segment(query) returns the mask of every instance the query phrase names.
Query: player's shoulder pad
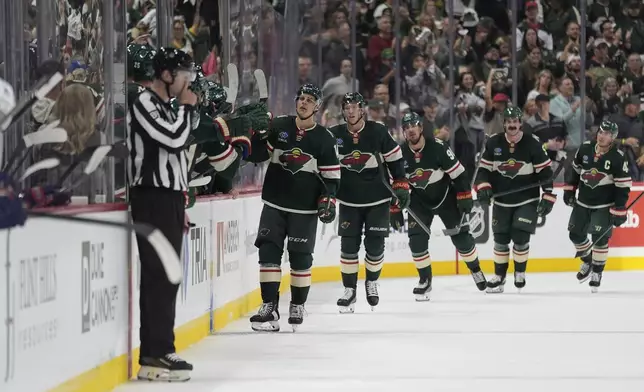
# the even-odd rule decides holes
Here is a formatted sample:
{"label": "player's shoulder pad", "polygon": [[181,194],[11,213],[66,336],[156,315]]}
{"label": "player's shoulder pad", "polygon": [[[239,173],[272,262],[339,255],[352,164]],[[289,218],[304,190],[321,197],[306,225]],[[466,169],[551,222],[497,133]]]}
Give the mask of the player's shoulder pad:
{"label": "player's shoulder pad", "polygon": [[331,127],[327,128],[329,132],[331,132],[332,135],[336,136],[340,133],[342,129],[344,124],[338,124]]}
{"label": "player's shoulder pad", "polygon": [[433,138],[434,142],[440,145],[444,145],[444,143],[442,139],[437,138]]}
{"label": "player's shoulder pad", "polygon": [[282,128],[288,128],[290,124],[293,119],[291,118],[294,116],[286,115],[279,115],[281,116],[274,117],[271,121],[271,127],[275,129]]}
{"label": "player's shoulder pad", "polygon": [[374,131],[379,133],[382,134],[390,134],[386,125],[380,122],[369,120],[367,120],[365,126],[366,129],[368,127],[370,131]]}

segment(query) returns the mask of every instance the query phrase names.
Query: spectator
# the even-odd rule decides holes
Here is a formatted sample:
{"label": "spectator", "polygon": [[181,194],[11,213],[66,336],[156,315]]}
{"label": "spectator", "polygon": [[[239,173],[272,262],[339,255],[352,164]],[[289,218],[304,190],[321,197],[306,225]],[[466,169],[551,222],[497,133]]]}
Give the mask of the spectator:
{"label": "spectator", "polygon": [[323,96],[340,95],[355,91],[359,92],[359,81],[352,79],[352,62],[350,58],[347,58],[341,61],[341,66],[339,70],[340,74],[327,80],[322,89]]}

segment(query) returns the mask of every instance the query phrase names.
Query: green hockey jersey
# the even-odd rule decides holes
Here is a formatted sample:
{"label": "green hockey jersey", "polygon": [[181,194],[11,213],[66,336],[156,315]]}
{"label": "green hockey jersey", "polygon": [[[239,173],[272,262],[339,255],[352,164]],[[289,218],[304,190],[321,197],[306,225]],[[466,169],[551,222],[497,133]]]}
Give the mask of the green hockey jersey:
{"label": "green hockey jersey", "polygon": [[343,204],[355,207],[373,206],[391,201],[391,193],[383,184],[382,177],[375,155],[380,155],[387,166],[392,177],[397,180],[405,178],[401,149],[389,133],[385,125],[372,121],[366,121],[364,127],[354,135],[348,129],[347,124],[338,125],[328,129],[336,139],[342,179],[337,196],[338,200]]}
{"label": "green hockey jersey", "polygon": [[565,190],[578,190],[577,204],[587,208],[596,209],[614,206],[619,207],[625,207],[628,200],[630,189],[632,183],[624,153],[614,146],[607,152],[599,155],[596,150],[596,142],[586,141],[578,150],[573,161],[572,168],[567,174]]}
{"label": "green hockey jersey", "polygon": [[267,139],[263,141],[253,140],[252,154],[247,160],[254,162],[261,162],[269,160],[262,191],[262,200],[265,204],[283,211],[302,214],[317,214],[317,206],[319,197],[323,195],[335,196],[339,185],[341,173],[335,137],[326,128],[318,124],[309,129],[298,129],[295,116],[280,116],[272,120]]}
{"label": "green hockey jersey", "polygon": [[[512,145],[507,139],[503,132],[490,137],[487,142],[481,160],[476,180],[477,188],[481,188],[487,184],[491,185],[494,193],[509,191],[540,182],[547,182],[542,187],[545,192],[552,192],[553,188],[552,180],[553,172],[551,168],[551,161],[539,140],[531,135],[524,134],[519,141]],[[540,191],[538,187],[534,187],[525,190],[500,197],[494,199],[494,204],[506,207],[514,207],[540,200]]]}
{"label": "green hockey jersey", "polygon": [[451,188],[457,193],[471,193],[470,185],[464,168],[455,156],[449,146],[439,139],[426,138],[424,146],[416,152],[406,143],[401,147],[406,175],[411,186],[411,205],[420,205],[426,208],[434,209],[440,207]]}

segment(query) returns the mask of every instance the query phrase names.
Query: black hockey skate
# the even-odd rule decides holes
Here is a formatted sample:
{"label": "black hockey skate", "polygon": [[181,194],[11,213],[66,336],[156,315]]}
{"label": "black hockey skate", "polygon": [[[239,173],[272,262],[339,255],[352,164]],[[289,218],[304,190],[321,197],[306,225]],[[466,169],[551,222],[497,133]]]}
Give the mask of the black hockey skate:
{"label": "black hockey skate", "polygon": [[514,275],[514,284],[520,294],[521,290],[526,286],[525,272],[516,272],[515,270]]}
{"label": "black hockey skate", "polygon": [[271,302],[267,303],[263,303],[257,313],[250,318],[251,326],[254,331],[267,332],[279,332],[280,328],[279,321],[280,317],[277,302]]}
{"label": "black hockey skate", "polygon": [[589,285],[591,288],[591,292],[593,293],[597,293],[601,284],[602,277],[602,273],[600,272],[592,272],[590,275],[590,280]]}
{"label": "black hockey skate", "polygon": [[367,301],[371,307],[372,312],[379,303],[379,296],[377,288],[378,288],[378,281],[365,281],[365,286]]}
{"label": "black hockey skate", "polygon": [[506,278],[498,275],[494,275],[491,279],[487,281],[487,287],[486,292],[489,293],[503,293],[504,291],[505,279]]}
{"label": "black hockey skate", "polygon": [[289,315],[288,322],[291,326],[294,333],[297,329],[303,322],[305,309],[304,310],[304,305],[298,305],[291,303],[289,309]]}
{"label": "black hockey skate", "polygon": [[592,260],[590,256],[591,255],[582,258],[582,263],[578,272],[576,276],[580,284],[583,283],[589,279],[592,269]]}
{"label": "black hockey skate", "polygon": [[161,358],[140,357],[139,363],[141,366],[137,376],[138,380],[177,382],[187,381],[190,380],[190,373],[193,369],[192,365],[179,357],[174,353],[170,353]]}
{"label": "black hockey skate", "polygon": [[470,271],[474,281],[477,287],[480,291],[484,291],[485,290],[487,286],[487,282],[483,272],[480,269],[476,272]]}
{"label": "black hockey skate", "polygon": [[424,302],[430,300],[430,293],[432,289],[431,280],[427,278],[421,278],[416,286],[413,290],[413,294],[415,295],[415,300],[418,302]]}
{"label": "black hockey skate", "polygon": [[337,305],[341,314],[348,313],[353,313],[355,309],[356,297],[356,289],[347,287],[342,297],[337,301]]}

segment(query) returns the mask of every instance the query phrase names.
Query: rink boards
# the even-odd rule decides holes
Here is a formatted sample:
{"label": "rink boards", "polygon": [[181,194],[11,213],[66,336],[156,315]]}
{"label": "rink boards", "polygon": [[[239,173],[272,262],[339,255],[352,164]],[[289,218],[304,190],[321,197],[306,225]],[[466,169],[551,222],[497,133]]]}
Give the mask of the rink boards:
{"label": "rink boards", "polygon": [[[0,232],[0,242],[6,259],[0,270],[0,306],[2,318],[0,343],[0,391],[108,391],[137,372],[139,267],[135,242],[129,253],[127,232],[114,228],[31,218],[24,228]],[[184,239],[183,259],[184,279],[178,293],[176,327],[177,349],[181,350],[243,315],[259,305],[257,251],[253,244],[263,203],[257,195],[249,195],[236,199],[204,198],[187,212],[195,225]],[[559,200],[531,242],[528,272],[576,271],[579,262],[572,258],[575,251],[568,239],[567,226],[570,209],[563,204],[559,190]],[[644,270],[644,241],[639,223],[644,207],[644,202],[631,210],[625,227],[618,228],[613,236],[607,270]],[[314,259],[313,282],[340,281],[339,263],[340,243],[335,224],[319,225]],[[404,277],[417,275],[407,245],[407,234],[391,233],[386,243],[386,263],[382,277]],[[457,254],[449,238],[434,238],[429,242],[435,275],[467,274],[467,268],[457,260]],[[471,220],[480,258],[486,271],[492,271],[492,240],[490,211],[477,206]],[[126,212],[123,204],[66,209],[65,213],[74,213],[106,220],[126,221]],[[288,286],[288,264],[283,264],[284,288]],[[630,199],[640,194],[644,187],[634,187]],[[434,230],[443,226],[438,218],[433,226]]]}

